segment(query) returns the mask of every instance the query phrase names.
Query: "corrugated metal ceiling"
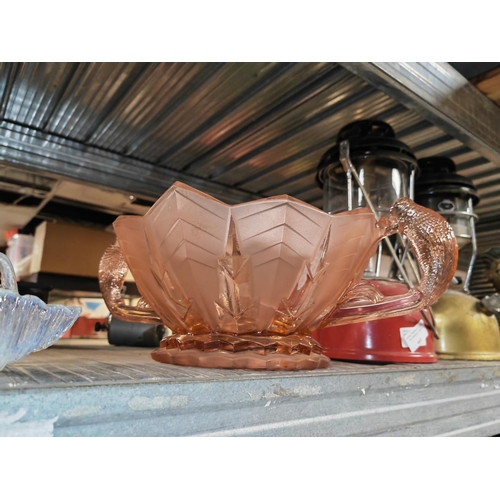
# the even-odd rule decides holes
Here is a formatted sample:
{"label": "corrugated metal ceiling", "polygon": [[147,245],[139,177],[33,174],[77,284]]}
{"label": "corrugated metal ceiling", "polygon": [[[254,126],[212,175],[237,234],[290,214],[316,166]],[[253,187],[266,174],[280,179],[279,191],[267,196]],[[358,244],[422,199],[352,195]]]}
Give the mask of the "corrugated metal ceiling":
{"label": "corrugated metal ceiling", "polygon": [[[498,212],[500,168],[349,71],[334,63],[0,63],[0,141],[0,160],[14,165],[36,168],[36,160],[23,158],[23,152],[38,141],[45,145],[44,153],[37,152],[41,164],[47,165],[67,143],[83,154],[101,152],[105,164],[106,158],[117,168],[127,169],[132,163],[142,169],[144,179],[136,176],[138,194],[145,195],[148,187],[139,188],[139,184],[150,175],[150,184],[165,189],[177,175],[185,182],[193,181],[222,198],[227,187],[227,202],[286,193],[318,206],[322,205],[322,193],[314,181],[316,167],[324,151],[333,145],[338,130],[349,121],[365,118],[383,119],[393,126],[399,138],[413,148],[417,156],[444,155],[452,158],[457,164],[459,172],[471,178],[478,188],[481,201],[476,211],[484,221],[492,221]],[[87,181],[83,174],[84,167],[75,161],[75,177]],[[96,172],[95,182],[113,187],[113,176],[102,180]],[[134,192],[134,182],[129,185],[117,184],[118,189]],[[18,133],[15,147],[9,141],[10,131]],[[160,193],[151,187],[150,194],[154,199]],[[159,180],[165,171],[165,185]]]}

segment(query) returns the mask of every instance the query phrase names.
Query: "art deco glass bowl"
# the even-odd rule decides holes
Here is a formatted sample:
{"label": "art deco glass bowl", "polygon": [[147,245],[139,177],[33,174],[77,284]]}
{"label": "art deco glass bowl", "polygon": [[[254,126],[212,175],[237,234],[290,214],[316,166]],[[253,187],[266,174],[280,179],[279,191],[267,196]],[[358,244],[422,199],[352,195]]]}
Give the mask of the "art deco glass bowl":
{"label": "art deco glass bowl", "polygon": [[46,305],[42,300],[35,296],[27,295],[21,296],[18,292],[14,270],[11,263],[5,255],[0,252],[0,271],[1,275],[0,298],[0,371],[7,365],[20,360],[32,352],[44,349],[55,343],[74,323],[81,313],[81,307],[66,307],[58,305]]}
{"label": "art deco glass bowl", "polygon": [[[394,203],[390,216],[377,222],[372,212],[364,208],[332,215],[293,198],[281,196],[230,206],[184,184],[175,183],[144,216],[121,216],[113,223],[118,240],[102,256],[99,275],[101,290],[112,315],[126,321],[164,323],[175,335],[163,339],[160,348],[151,354],[155,360],[175,364],[214,367],[266,369],[311,369],[328,366],[329,359],[321,354],[321,346],[309,336],[311,331],[327,326],[394,316],[427,307],[445,291],[454,274],[457,262],[457,245],[451,227],[441,216],[404,198]],[[402,295],[385,297],[373,286],[360,279],[381,238],[399,231],[409,239],[421,268],[422,277],[419,286]],[[121,288],[129,268],[142,297],[137,307],[126,306],[121,296]]]}

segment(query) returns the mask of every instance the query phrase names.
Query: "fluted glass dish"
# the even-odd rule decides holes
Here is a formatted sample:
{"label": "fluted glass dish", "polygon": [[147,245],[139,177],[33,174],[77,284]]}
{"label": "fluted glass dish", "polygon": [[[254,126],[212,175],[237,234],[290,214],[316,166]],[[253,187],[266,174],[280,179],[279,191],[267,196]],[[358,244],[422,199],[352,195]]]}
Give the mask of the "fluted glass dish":
{"label": "fluted glass dish", "polygon": [[81,313],[81,307],[68,307],[57,305],[46,305],[39,297],[28,295],[22,296],[18,293],[14,270],[11,263],[5,255],[0,252],[0,272],[2,277],[0,289],[0,371],[8,364],[21,360],[29,354],[46,348],[52,345],[64,335],[72,326]]}
{"label": "fluted glass dish", "polygon": [[[99,275],[101,290],[111,314],[121,320],[166,324],[175,334],[163,340],[153,359],[168,363],[212,367],[267,369],[312,369],[327,366],[330,360],[321,354],[321,346],[310,337],[310,332],[322,327],[394,316],[427,307],[445,291],[455,272],[457,261],[457,245],[451,227],[441,216],[405,198],[396,201],[391,208],[391,215],[377,220],[372,212],[367,208],[331,215],[289,196],[281,196],[230,206],[184,184],[175,183],[144,216],[121,216],[113,223],[118,241],[106,251],[101,260]],[[381,239],[398,231],[409,239],[422,271],[420,284],[403,295],[384,297],[377,289],[361,279],[369,260]],[[142,297],[137,307],[126,306],[121,296],[122,285],[130,268]]]}

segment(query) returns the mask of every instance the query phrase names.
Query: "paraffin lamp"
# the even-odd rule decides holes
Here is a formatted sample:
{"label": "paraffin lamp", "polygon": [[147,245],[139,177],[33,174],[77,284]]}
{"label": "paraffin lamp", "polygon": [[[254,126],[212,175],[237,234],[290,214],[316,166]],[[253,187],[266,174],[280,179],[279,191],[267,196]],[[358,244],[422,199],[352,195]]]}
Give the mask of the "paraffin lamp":
{"label": "paraffin lamp", "polygon": [[[396,199],[407,196],[413,199],[415,178],[418,168],[417,160],[409,147],[397,139],[391,126],[385,122],[373,120],[364,120],[350,123],[339,131],[337,138],[337,143],[325,153],[318,167],[317,180],[324,193],[324,210],[333,213],[364,207],[372,208],[378,218],[389,215],[389,208]],[[333,359],[384,362],[432,363],[438,361],[433,346],[433,324],[429,311],[423,311],[392,318],[326,328],[317,331],[312,336],[323,346],[323,353]],[[414,279],[418,280],[418,271],[413,263],[405,241],[401,239],[382,241],[363,276],[386,295],[397,295],[407,292],[410,280],[403,262],[413,264]],[[409,331],[419,341],[410,345],[405,341],[405,336]]]}
{"label": "paraffin lamp", "polygon": [[439,338],[435,339],[434,346],[439,359],[500,360],[500,331],[497,319],[494,315],[500,311],[500,297],[496,294],[479,299],[469,294],[469,287],[473,273],[477,250],[475,227],[477,216],[474,212],[474,208],[480,200],[473,182],[464,176],[457,174],[455,164],[451,159],[443,157],[431,157],[418,160],[420,175],[416,183],[415,192],[415,201],[441,214],[452,225],[460,250],[469,244],[473,247],[465,278],[461,286],[450,287],[432,307]]}

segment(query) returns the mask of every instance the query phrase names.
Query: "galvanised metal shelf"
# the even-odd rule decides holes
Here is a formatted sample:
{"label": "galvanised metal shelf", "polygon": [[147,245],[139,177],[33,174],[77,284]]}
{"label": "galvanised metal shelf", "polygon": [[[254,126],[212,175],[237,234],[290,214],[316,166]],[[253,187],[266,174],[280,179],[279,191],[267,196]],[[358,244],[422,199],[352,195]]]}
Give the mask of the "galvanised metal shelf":
{"label": "galvanised metal shelf", "polygon": [[347,436],[492,436],[500,433],[500,362],[444,361],[429,365],[419,364],[380,365],[340,362],[333,362],[328,369],[296,372],[266,372],[235,370],[218,370],[167,365],[155,362],[150,357],[151,349],[109,346],[106,340],[83,340],[67,339],[46,350],[33,354],[0,372],[0,436]]}

